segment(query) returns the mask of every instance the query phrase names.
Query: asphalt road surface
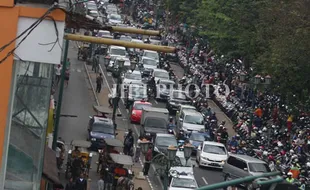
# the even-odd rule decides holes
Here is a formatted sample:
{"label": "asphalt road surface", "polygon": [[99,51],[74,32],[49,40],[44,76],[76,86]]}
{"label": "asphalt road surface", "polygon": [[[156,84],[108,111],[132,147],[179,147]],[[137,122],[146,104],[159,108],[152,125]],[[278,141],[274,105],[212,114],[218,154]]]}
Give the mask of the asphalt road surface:
{"label": "asphalt road surface", "polygon": [[[70,148],[69,144],[73,140],[86,140],[87,136],[87,127],[89,116],[94,114],[92,107],[96,102],[85,72],[83,62],[77,60],[77,47],[75,42],[70,42],[68,56],[71,60],[71,73],[68,87],[65,87],[63,96],[62,113],[78,116],[74,118],[64,117],[60,119],[59,135],[66,141],[68,151]],[[217,170],[195,167],[194,172],[195,177],[199,186],[221,182],[223,178],[222,176],[222,172]],[[126,120],[128,113],[123,104],[121,102],[120,107],[120,112],[122,113],[123,121],[128,124],[118,126],[124,128],[132,128],[136,135],[139,131],[140,126],[136,125],[130,124],[129,120]],[[149,178],[152,184],[154,190],[163,190],[163,185],[160,179],[155,175],[154,168],[152,168],[149,174]],[[97,158],[97,154],[95,151],[92,163],[93,168],[90,173],[90,177],[93,181],[90,189],[97,189],[96,182],[99,178],[99,176],[95,171]],[[117,81],[110,75],[112,74],[106,72],[104,66],[102,66],[104,78],[111,88]],[[172,67],[179,78],[183,76],[183,69],[176,64],[172,64]],[[164,108],[166,103],[162,102],[152,101],[154,106]],[[62,181],[64,181],[64,169],[61,175]],[[228,120],[224,116],[219,118],[219,120]],[[195,164],[195,158],[193,157],[193,161]],[[219,112],[218,108],[214,107]],[[217,114],[218,118],[221,115]]]}

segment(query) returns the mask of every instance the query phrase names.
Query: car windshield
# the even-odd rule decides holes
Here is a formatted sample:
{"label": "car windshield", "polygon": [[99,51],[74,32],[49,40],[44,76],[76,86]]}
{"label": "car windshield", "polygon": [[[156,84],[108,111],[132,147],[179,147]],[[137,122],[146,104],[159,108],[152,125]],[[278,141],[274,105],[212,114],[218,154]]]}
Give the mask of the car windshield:
{"label": "car windshield", "polygon": [[172,98],[176,99],[180,99],[185,100],[187,99],[186,96],[185,92],[174,91],[172,95]]}
{"label": "car windshield", "polygon": [[98,17],[99,15],[99,13],[97,12],[90,12],[89,15],[93,17]]}
{"label": "car windshield", "polygon": [[144,126],[146,127],[159,128],[165,128],[166,130],[167,125],[165,120],[163,119],[155,118],[151,118],[153,119],[146,119],[145,122]]}
{"label": "car windshield", "polygon": [[88,3],[90,4],[87,4],[88,9],[91,10],[96,10],[97,8],[98,7],[94,4]]}
{"label": "car windshield", "polygon": [[125,78],[125,79],[136,80],[142,80],[141,74],[133,73],[126,73]]}
{"label": "car windshield", "polygon": [[99,37],[105,36],[109,36],[110,34],[110,32],[108,31],[99,31],[98,36]]}
{"label": "car windshield", "polygon": [[159,57],[157,52],[145,52],[144,55],[145,57],[152,58],[152,59],[159,60]]}
{"label": "car windshield", "polygon": [[175,138],[176,137],[157,137],[156,140],[156,144],[159,146],[164,146],[169,147],[170,145],[175,146],[177,146],[177,142]]}
{"label": "car windshield", "polygon": [[154,74],[154,76],[158,78],[169,79],[169,75],[168,72],[159,71],[155,71]]}
{"label": "car windshield", "polygon": [[224,147],[223,146],[211,145],[206,144],[203,149],[203,152],[208,153],[222,155],[226,155],[226,151]]}
{"label": "car windshield", "polygon": [[128,90],[132,91],[129,93],[133,96],[143,97],[147,96],[147,89],[144,87],[132,87]]}
{"label": "car windshield", "polygon": [[121,16],[120,15],[112,14],[110,15],[110,19],[115,20],[121,21]]}
{"label": "car windshield", "polygon": [[161,90],[168,89],[172,89],[173,85],[173,83],[165,82],[167,83],[163,82],[161,82],[160,81],[159,86]]}
{"label": "car windshield", "polygon": [[150,104],[136,103],[135,103],[133,107],[135,110],[141,110],[146,107],[152,107],[152,105]]}
{"label": "car windshield", "polygon": [[112,48],[110,54],[112,55],[116,55],[125,56],[126,55],[126,51],[127,50],[123,49]]}
{"label": "car windshield", "polygon": [[192,133],[190,136],[189,140],[190,138],[190,140],[202,142],[206,140],[206,138],[205,134],[201,133]]}
{"label": "car windshield", "polygon": [[122,36],[121,35],[120,40],[125,41],[129,41],[129,42],[133,39],[131,37],[127,36]]}
{"label": "car windshield", "polygon": [[203,125],[203,117],[200,115],[186,115],[184,121],[184,123],[194,124]]}
{"label": "car windshield", "polygon": [[143,59],[143,64],[155,66],[157,66],[157,64],[156,60],[148,59]]}
{"label": "car windshield", "polygon": [[113,127],[107,124],[100,123],[96,123],[94,124],[93,124],[92,128],[92,132],[96,132],[108,134],[114,134],[114,132]]}
{"label": "car windshield", "polygon": [[171,187],[181,188],[192,189],[196,189],[198,188],[196,183],[194,179],[182,178],[173,178],[172,182],[171,183]]}
{"label": "car windshield", "polygon": [[264,172],[269,172],[271,171],[267,164],[261,163],[250,163],[248,164],[249,166],[249,170],[252,172],[261,172],[266,173]]}

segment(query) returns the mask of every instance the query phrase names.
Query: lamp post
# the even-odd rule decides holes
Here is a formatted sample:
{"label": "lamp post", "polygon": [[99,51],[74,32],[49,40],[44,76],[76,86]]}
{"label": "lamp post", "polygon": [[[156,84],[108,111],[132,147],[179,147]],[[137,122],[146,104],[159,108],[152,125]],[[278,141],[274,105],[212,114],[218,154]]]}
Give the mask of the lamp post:
{"label": "lamp post", "polygon": [[193,145],[189,144],[185,144],[187,145],[184,145],[183,152],[184,150],[184,157],[186,161],[185,167],[186,165],[187,167],[187,163],[190,158],[191,158],[193,147],[194,149]]}
{"label": "lamp post", "polygon": [[[250,114],[250,122],[248,127],[249,135],[250,137],[251,135],[252,130],[253,126],[253,122],[254,114],[253,112],[255,107],[255,90],[257,85],[261,83],[261,80],[262,76],[257,74],[253,77],[251,77],[250,82],[251,88],[253,92],[253,96],[251,102],[252,100],[251,104],[252,112]],[[246,73],[242,72],[239,73],[239,78],[241,82],[245,82],[246,77]],[[271,79],[272,79],[270,75],[266,75],[268,76],[265,76],[265,82],[262,84],[269,85],[271,84]]]}
{"label": "lamp post", "polygon": [[171,167],[171,162],[173,162],[174,161],[176,157],[177,149],[175,146],[169,146],[167,150],[167,154],[168,164],[167,164],[165,169],[164,184],[164,190],[167,190],[168,188],[169,175],[169,171]]}
{"label": "lamp post", "polygon": [[131,71],[134,71],[136,68],[137,62],[135,61],[131,61],[131,63],[130,67]]}
{"label": "lamp post", "polygon": [[121,93],[120,90],[121,90],[120,86],[122,82],[121,74],[124,66],[125,60],[123,60],[122,58],[117,60],[116,61],[118,65],[117,75],[118,77],[116,89],[116,93],[114,98],[113,96],[113,112],[112,119],[114,123],[115,127],[116,126],[115,119],[116,114],[116,110],[117,110],[120,98]]}

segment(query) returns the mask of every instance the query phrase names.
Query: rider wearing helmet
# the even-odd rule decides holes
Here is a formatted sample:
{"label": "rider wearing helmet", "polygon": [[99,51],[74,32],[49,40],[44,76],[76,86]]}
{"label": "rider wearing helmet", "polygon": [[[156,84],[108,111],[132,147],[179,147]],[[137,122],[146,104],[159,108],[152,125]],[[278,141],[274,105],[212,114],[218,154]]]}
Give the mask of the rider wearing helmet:
{"label": "rider wearing helmet", "polygon": [[293,176],[292,172],[289,172],[288,171],[286,180],[287,182],[292,184],[295,180],[292,176]]}
{"label": "rider wearing helmet", "polygon": [[179,132],[177,139],[179,141],[180,140],[184,140],[185,142],[186,138],[186,137],[183,129],[182,128]]}

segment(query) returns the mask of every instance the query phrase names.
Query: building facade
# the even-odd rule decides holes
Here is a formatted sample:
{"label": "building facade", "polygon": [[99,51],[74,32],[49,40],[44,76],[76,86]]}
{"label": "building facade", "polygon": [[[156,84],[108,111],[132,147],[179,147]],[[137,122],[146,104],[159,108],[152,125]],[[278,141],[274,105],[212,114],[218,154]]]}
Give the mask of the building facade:
{"label": "building facade", "polygon": [[[0,185],[0,189],[32,190],[36,190],[40,188],[46,144],[46,132],[48,124],[48,118],[50,107],[51,88],[54,68],[56,64],[60,64],[61,55],[65,23],[65,13],[60,10],[53,10],[49,15],[52,17],[45,19],[29,34],[25,33],[33,23],[42,17],[52,5],[43,0],[25,0],[20,4],[14,0],[0,0],[0,29],[1,33],[0,42],[0,60],[7,58],[0,63],[0,78],[1,82],[0,105],[0,152],[1,156]],[[21,36],[4,49],[2,47],[19,36]],[[12,51],[15,47],[16,51]]]}

